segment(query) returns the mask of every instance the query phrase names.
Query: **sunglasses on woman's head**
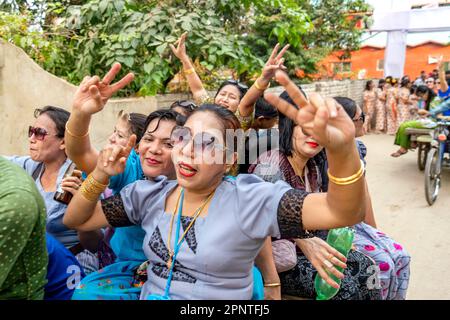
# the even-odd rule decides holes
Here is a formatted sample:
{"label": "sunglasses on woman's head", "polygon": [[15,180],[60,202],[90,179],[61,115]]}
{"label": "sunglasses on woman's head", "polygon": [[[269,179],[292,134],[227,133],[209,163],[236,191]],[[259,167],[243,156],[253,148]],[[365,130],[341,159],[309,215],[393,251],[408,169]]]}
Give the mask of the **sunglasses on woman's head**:
{"label": "sunglasses on woman's head", "polygon": [[364,112],[362,112],[359,118],[355,119],[351,119],[355,122],[360,121],[362,121],[363,124],[365,121],[365,116]]}
{"label": "sunglasses on woman's head", "polygon": [[186,146],[193,139],[194,151],[197,153],[201,153],[205,151],[211,151],[215,148],[226,150],[227,148],[222,144],[215,143],[218,139],[213,135],[207,132],[202,132],[198,133],[193,137],[190,129],[186,127],[181,126],[177,126],[172,130],[171,139],[172,143],[174,147],[178,147],[182,148]]}
{"label": "sunglasses on woman's head", "polygon": [[34,135],[37,140],[44,140],[46,135],[58,136],[54,134],[49,134],[45,129],[37,127],[29,126],[28,133],[28,137],[30,138]]}
{"label": "sunglasses on woman's head", "polygon": [[170,107],[170,109],[177,108],[175,107],[180,107],[188,109],[192,111],[193,110],[198,106],[193,102],[188,100],[178,100],[180,101],[175,101]]}
{"label": "sunglasses on woman's head", "polygon": [[248,86],[235,80],[227,80],[226,83],[229,84],[235,85],[240,88],[240,89],[245,91],[248,90]]}

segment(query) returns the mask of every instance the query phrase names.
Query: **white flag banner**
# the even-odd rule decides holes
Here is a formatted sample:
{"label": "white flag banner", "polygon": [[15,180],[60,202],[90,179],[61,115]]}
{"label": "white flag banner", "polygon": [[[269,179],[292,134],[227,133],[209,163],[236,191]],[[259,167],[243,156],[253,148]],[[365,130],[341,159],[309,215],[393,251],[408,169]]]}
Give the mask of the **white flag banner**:
{"label": "white flag banner", "polygon": [[388,33],[387,44],[385,54],[385,58],[384,73],[385,77],[387,76],[391,76],[395,78],[400,78],[403,76],[406,53],[407,36],[407,32],[403,31],[394,31]]}

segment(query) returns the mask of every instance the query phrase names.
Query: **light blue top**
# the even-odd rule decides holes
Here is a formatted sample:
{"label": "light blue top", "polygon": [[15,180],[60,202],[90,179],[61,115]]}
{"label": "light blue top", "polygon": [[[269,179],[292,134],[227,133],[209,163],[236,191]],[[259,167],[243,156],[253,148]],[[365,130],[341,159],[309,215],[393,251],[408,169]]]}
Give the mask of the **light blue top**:
{"label": "light blue top", "polygon": [[[280,233],[277,221],[277,214],[279,202],[284,193],[293,188],[281,180],[274,184],[265,182],[256,176],[244,174],[234,179],[224,179],[217,189],[208,209],[208,215],[204,218],[199,217],[186,235],[186,240],[182,243],[175,266],[170,293],[171,299],[230,299],[247,300],[252,297],[253,287],[253,271],[254,261],[267,236],[279,237]],[[169,271],[166,265],[168,258],[167,240],[171,215],[164,212],[166,196],[176,187],[177,182],[168,180],[164,177],[159,177],[152,181],[138,181],[124,188],[120,193],[126,213],[131,222],[141,226],[146,232],[143,249],[149,261],[148,278],[141,292],[141,299],[147,299],[149,294],[163,294],[166,284]],[[186,229],[192,218],[182,216],[182,230]],[[171,247],[173,247],[175,232],[172,232]]]}
{"label": "light blue top", "polygon": [[[132,227],[116,228],[110,241],[110,245],[117,258],[116,261],[138,261],[142,262],[146,260],[146,257],[142,249],[142,244],[144,239],[145,233],[140,226],[130,226]],[[114,195],[119,193],[124,187],[136,181],[144,179],[144,175],[140,161],[139,155],[138,155],[133,148],[127,160],[125,170],[122,174],[117,175],[110,178],[109,188],[112,190]]]}
{"label": "light blue top", "polygon": [[[77,231],[69,229],[62,222],[67,206],[65,204],[58,202],[53,199],[55,192],[46,192],[42,186],[40,180],[43,170],[41,170],[35,182],[37,187],[45,202],[47,211],[47,217],[46,226],[47,232],[60,241],[67,249],[79,243]],[[10,156],[5,158],[20,166],[31,176],[38,167],[40,163],[32,160],[30,156]],[[57,185],[59,185],[67,169],[72,162],[68,157],[59,170],[58,176],[56,182]]]}

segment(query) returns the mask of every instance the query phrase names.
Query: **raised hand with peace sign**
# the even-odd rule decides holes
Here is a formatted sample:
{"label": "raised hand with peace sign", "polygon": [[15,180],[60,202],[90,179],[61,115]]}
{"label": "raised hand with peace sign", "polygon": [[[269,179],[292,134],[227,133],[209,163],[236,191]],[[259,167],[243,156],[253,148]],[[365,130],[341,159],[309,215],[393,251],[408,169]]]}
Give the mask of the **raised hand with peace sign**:
{"label": "raised hand with peace sign", "polygon": [[274,94],[268,92],[265,96],[266,100],[275,107],[282,113],[293,120],[296,124],[300,125],[305,133],[311,136],[321,145],[330,151],[338,151],[347,146],[354,147],[350,144],[354,141],[355,133],[355,129],[352,121],[341,106],[333,98],[322,98],[318,93],[311,93],[308,101],[301,92],[299,88],[295,85],[283,71],[277,70],[275,76],[276,81],[284,87],[289,95],[299,108],[296,108]]}
{"label": "raised hand with peace sign", "polygon": [[129,84],[134,78],[133,73],[129,73],[117,82],[111,85],[111,83],[114,79],[121,69],[120,63],[115,63],[101,81],[97,75],[92,77],[86,76],[81,83],[74,96],[72,106],[74,112],[78,112],[90,115],[94,114],[102,110],[109,98],[111,98],[115,93]]}

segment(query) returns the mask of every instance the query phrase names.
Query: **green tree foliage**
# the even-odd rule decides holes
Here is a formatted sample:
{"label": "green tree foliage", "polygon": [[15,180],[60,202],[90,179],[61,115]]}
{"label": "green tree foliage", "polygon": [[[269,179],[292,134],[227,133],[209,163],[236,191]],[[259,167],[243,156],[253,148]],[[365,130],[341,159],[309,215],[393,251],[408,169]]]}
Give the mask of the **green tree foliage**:
{"label": "green tree foliage", "polygon": [[138,0],[71,0],[49,1],[37,0],[31,1],[9,0],[9,7],[0,7],[8,12],[0,13],[0,37],[21,47],[47,70],[76,84],[87,74],[103,74],[116,60],[122,63],[124,73],[132,70],[136,75],[135,81],[120,94],[145,96],[165,92],[166,85],[180,69],[180,64],[172,55],[168,44],[174,42],[185,31],[189,32],[187,46],[190,57],[201,64],[205,73],[202,78],[209,79],[207,86],[216,87],[219,79],[215,79],[213,71],[222,68],[231,68],[240,79],[246,81],[254,78],[260,70],[276,42],[292,44],[287,59],[289,69],[293,73],[297,67],[308,73],[314,72],[316,62],[332,49],[353,49],[358,46],[360,32],[355,29],[355,22],[347,17],[348,11],[366,11],[367,7],[363,0]]}

